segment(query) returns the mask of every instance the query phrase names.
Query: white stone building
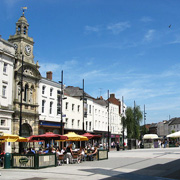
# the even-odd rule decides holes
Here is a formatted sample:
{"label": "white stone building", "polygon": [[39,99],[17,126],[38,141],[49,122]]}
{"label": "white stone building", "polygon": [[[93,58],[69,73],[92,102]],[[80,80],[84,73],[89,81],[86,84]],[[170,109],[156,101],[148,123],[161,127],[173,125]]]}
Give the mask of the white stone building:
{"label": "white stone building", "polygon": [[56,134],[60,134],[61,123],[60,108],[60,100],[61,88],[61,84],[60,84],[56,82],[52,81],[52,73],[50,70],[48,73],[47,71],[47,76],[46,78],[42,78],[39,83],[39,90],[38,94],[39,94],[38,98],[39,110],[40,115],[39,118],[39,134],[43,134],[47,132],[52,132]]}
{"label": "white stone building", "polygon": [[[13,75],[14,59],[15,51],[13,45],[7,41],[1,38],[0,39],[0,132],[11,134],[11,128],[13,109],[12,89],[13,87]],[[4,147],[0,147],[6,151],[4,152],[10,152],[11,154],[11,144],[10,142],[8,143],[3,143]]]}

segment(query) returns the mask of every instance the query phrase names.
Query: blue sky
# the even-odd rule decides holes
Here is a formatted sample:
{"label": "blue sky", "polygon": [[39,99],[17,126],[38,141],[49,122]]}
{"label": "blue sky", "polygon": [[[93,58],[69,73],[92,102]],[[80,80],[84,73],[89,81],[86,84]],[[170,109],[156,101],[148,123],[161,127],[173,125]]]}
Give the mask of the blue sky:
{"label": "blue sky", "polygon": [[53,80],[58,82],[61,78],[61,70],[64,70],[64,84],[69,85],[82,87],[82,80],[84,77],[85,83],[85,91],[94,97],[102,95],[106,100],[107,96],[107,90],[109,89],[110,93],[115,93],[117,98],[122,99],[122,95],[127,106],[133,107],[135,100],[143,112],[145,103],[147,115],[146,123],[158,122],[164,120],[175,117],[180,117],[180,35],[180,1],[178,0],[112,0],[11,0],[0,0],[0,33],[4,39],[8,39],[10,35],[15,35],[15,24],[22,14],[21,7],[27,6],[28,10],[24,13],[30,25],[29,30],[29,36],[35,38],[34,51],[35,61],[39,61],[41,74],[45,77],[46,71],[53,70]]}

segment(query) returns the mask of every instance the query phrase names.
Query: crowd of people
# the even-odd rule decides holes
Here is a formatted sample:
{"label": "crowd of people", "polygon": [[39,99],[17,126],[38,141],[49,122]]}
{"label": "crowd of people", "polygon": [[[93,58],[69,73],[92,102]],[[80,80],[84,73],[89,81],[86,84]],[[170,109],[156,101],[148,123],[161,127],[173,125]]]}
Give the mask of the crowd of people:
{"label": "crowd of people", "polygon": [[84,147],[76,148],[74,143],[66,146],[61,149],[57,146],[50,147],[44,148],[46,149],[39,148],[39,150],[35,150],[35,148],[30,147],[26,149],[23,149],[22,154],[32,154],[32,155],[36,153],[41,154],[51,153],[55,153],[57,158],[57,161],[58,165],[61,165],[62,163],[71,164],[75,162],[79,163],[83,161],[92,161],[95,159],[97,159],[97,155],[98,149],[102,149],[104,148],[102,144],[96,145],[94,146],[89,143]]}

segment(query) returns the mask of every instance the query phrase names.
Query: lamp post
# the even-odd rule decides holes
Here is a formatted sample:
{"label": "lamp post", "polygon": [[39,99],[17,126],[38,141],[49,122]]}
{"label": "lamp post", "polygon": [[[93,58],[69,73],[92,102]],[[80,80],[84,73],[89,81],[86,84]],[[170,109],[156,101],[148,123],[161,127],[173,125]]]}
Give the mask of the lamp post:
{"label": "lamp post", "polygon": [[84,112],[85,114],[84,109],[84,78],[83,80],[83,135],[85,133],[84,130]]}
{"label": "lamp post", "polygon": [[124,125],[125,121],[124,123],[125,119],[125,117],[124,112],[125,114],[124,109],[124,99],[122,95],[122,103],[123,117],[122,118],[123,122],[122,120],[123,126],[123,151],[124,149],[124,130],[125,128],[124,129],[125,123]]}
{"label": "lamp post", "polygon": [[107,105],[108,109],[108,153],[109,151],[109,133],[110,135],[109,130],[109,89],[108,91],[108,107]]}
{"label": "lamp post", "polygon": [[60,107],[61,111],[60,109],[61,113],[61,132],[60,130],[62,136],[63,134],[63,127],[62,129],[63,123],[63,117],[62,106],[63,106],[62,102],[63,88],[63,69],[61,72],[61,89],[60,98],[60,102],[61,106]]}
{"label": "lamp post", "polygon": [[[23,76],[24,62],[24,56],[22,53],[22,59],[21,74],[20,89],[20,112],[19,127],[19,136],[22,136],[22,125],[21,127],[22,123],[22,98],[23,84]],[[19,153],[23,152],[22,151],[22,144],[23,143],[19,142]]]}
{"label": "lamp post", "polygon": [[145,111],[145,104],[144,106],[144,135],[146,132],[146,126],[145,128],[146,122],[146,115],[147,113]]}

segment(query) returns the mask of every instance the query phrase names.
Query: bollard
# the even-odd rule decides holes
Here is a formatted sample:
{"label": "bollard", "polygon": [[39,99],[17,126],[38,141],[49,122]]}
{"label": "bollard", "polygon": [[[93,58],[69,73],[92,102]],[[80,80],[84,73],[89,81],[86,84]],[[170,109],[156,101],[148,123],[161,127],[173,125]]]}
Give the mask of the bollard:
{"label": "bollard", "polygon": [[11,154],[10,153],[6,153],[4,156],[4,168],[7,169],[11,168]]}

